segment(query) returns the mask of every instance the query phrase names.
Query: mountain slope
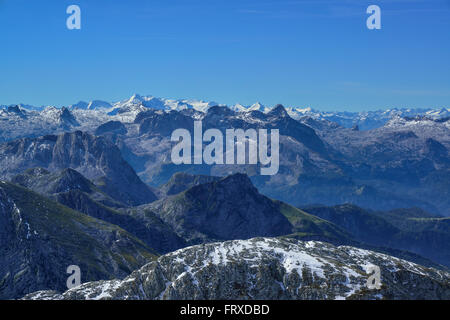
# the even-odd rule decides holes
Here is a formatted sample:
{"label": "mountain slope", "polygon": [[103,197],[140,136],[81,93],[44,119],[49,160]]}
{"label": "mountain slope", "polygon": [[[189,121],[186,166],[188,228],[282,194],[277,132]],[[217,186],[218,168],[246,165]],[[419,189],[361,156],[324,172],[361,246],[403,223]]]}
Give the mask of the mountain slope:
{"label": "mountain slope", "polygon": [[332,207],[312,207],[304,208],[305,211],[316,216],[331,222],[346,231],[356,240],[360,242],[376,246],[380,246],[408,251],[422,256],[449,267],[450,265],[450,218],[437,217],[433,217],[417,209],[405,209],[388,212],[378,212],[367,210],[351,205],[346,204]]}
{"label": "mountain slope", "polygon": [[[360,131],[345,128],[325,120],[305,119],[293,120],[284,106],[279,105],[265,113],[259,111],[235,112],[228,107],[212,106],[204,113],[190,109],[178,111],[146,110],[137,114],[134,123],[127,127],[129,133],[119,139],[127,159],[146,183],[156,187],[166,183],[174,173],[182,171],[198,175],[225,176],[235,172],[247,173],[260,192],[270,197],[297,206],[314,204],[333,205],[347,203],[378,210],[386,210],[415,206],[431,212],[445,214],[450,205],[448,194],[449,158],[450,136],[447,121],[417,120],[395,125],[391,124],[369,131]],[[276,176],[259,176],[259,165],[173,165],[170,156],[171,146],[170,135],[175,128],[184,128],[192,131],[193,122],[202,120],[203,131],[214,127],[222,131],[230,128],[253,129],[280,129],[280,166]]]}
{"label": "mountain slope", "polygon": [[[61,294],[54,292],[38,292],[28,295],[25,299],[172,299],[190,300],[215,299],[221,300],[236,299],[256,299],[260,300],[273,299],[450,299],[450,274],[421,266],[382,254],[346,246],[337,247],[329,244],[313,241],[308,242],[263,238],[256,238],[249,240],[231,241],[189,247],[166,255],[134,272],[123,281],[117,280],[87,283]],[[366,287],[370,265],[379,266],[381,273],[381,288],[372,290]]]}
{"label": "mountain slope", "polygon": [[67,276],[66,269],[69,265],[78,265],[81,270],[82,281],[88,281],[123,277],[132,271],[155,257],[155,252],[139,240],[117,226],[95,219],[66,207],[19,186],[1,180],[0,190],[0,298],[16,298],[33,291],[44,289],[65,290]]}
{"label": "mountain slope", "polygon": [[173,228],[178,234],[192,243],[199,243],[208,240],[219,239],[223,240],[230,239],[246,239],[257,235],[264,236],[276,236],[290,233],[292,227],[288,220],[276,209],[271,200],[259,194],[257,190],[251,183],[246,175],[236,174],[218,181],[195,186],[177,195],[158,201],[153,204],[147,205],[149,209],[157,213],[159,217]]}
{"label": "mountain slope", "polygon": [[[306,234],[310,236],[314,235],[313,229],[317,228],[317,235],[324,236],[328,231],[330,236],[336,240],[336,235],[341,234],[341,240],[349,236],[342,233],[343,232],[331,224],[299,209],[277,200],[273,200],[274,207],[285,216],[294,227],[294,231],[300,233],[304,230],[307,230]],[[167,183],[161,186],[160,190],[163,194],[170,195],[174,195],[182,192],[194,186],[207,183],[219,181],[223,179],[222,177],[207,176],[190,174],[183,172],[179,172],[174,174]]]}
{"label": "mountain slope", "polygon": [[146,211],[138,211],[132,208],[113,209],[99,203],[94,200],[87,194],[78,190],[72,190],[68,192],[56,194],[55,197],[56,201],[66,206],[95,218],[114,224],[125,230],[143,242],[149,247],[160,253],[165,253],[173,251],[186,246],[182,238],[176,235],[172,228],[166,224],[152,212]]}
{"label": "mountain slope", "polygon": [[12,178],[13,182],[56,200],[59,203],[77,211],[81,212],[90,216],[116,225],[126,230],[141,240],[148,246],[161,253],[169,252],[180,248],[186,246],[183,240],[176,235],[173,231],[151,212],[144,212],[141,214],[135,214],[135,210],[118,210],[124,205],[111,198],[103,192],[89,180],[73,169],[67,169],[51,173],[42,168],[32,168]]}
{"label": "mountain slope", "polygon": [[101,190],[116,200],[120,201],[127,205],[136,205],[156,201],[156,196],[147,185],[142,182],[131,167],[122,157],[118,148],[106,139],[102,137],[96,137],[80,131],[47,136],[31,139],[27,138],[16,140],[0,145],[0,177],[9,178],[27,169],[35,167],[43,167],[50,171],[55,171],[68,168],[75,169],[88,178],[94,181]]}
{"label": "mountain slope", "polygon": [[94,192],[96,188],[94,184],[75,170],[69,168],[64,170],[52,173],[43,168],[35,167],[37,168],[31,168],[26,170],[22,173],[12,177],[11,182],[15,183],[42,194],[47,194],[49,195],[70,190],[77,189],[90,193]]}
{"label": "mountain slope", "polygon": [[76,170],[69,168],[59,171],[51,172],[43,168],[38,167],[25,170],[24,172],[11,178],[11,182],[17,184],[41,194],[52,198],[61,193],[65,193],[76,190],[84,193],[90,197],[91,199],[110,207],[121,207],[125,205],[117,200],[113,199],[92,182]]}
{"label": "mountain slope", "polygon": [[218,177],[199,175],[194,175],[183,172],[178,172],[171,177],[169,181],[160,187],[161,192],[166,195],[174,195],[184,191],[192,187],[197,185],[206,183],[220,180],[222,178]]}
{"label": "mountain slope", "polygon": [[235,174],[224,178],[192,187],[176,195],[168,197],[142,207],[154,212],[166,223],[172,227],[177,234],[193,244],[217,240],[246,239],[257,236],[282,236],[298,232],[298,236],[316,236],[325,239],[333,238],[343,241],[347,239],[345,233],[326,221],[317,218],[290,206],[268,198],[260,194],[245,174]]}

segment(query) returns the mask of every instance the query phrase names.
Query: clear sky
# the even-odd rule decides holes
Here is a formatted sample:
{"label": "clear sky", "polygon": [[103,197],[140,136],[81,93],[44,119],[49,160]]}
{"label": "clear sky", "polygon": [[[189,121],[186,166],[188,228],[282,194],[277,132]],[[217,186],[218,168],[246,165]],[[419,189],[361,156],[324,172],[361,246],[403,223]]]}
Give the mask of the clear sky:
{"label": "clear sky", "polygon": [[[39,1],[17,0],[0,0],[0,104],[66,105],[94,99],[113,101],[124,99],[136,93],[167,98],[188,98],[210,100],[226,104],[240,103],[247,105],[259,101],[269,106],[278,103],[288,106],[308,106],[322,110],[358,111],[399,107],[450,107],[450,0],[258,0],[70,0]],[[66,25],[66,9],[72,3],[81,7],[81,30],[67,30]],[[381,7],[382,30],[366,29],[367,8],[371,3]]]}

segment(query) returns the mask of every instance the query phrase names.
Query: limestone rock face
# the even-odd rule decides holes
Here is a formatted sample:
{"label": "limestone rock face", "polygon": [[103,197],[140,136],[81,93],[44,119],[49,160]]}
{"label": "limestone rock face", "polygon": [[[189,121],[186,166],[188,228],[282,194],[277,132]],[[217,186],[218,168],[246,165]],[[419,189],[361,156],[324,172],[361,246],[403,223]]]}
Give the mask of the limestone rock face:
{"label": "limestone rock face", "polygon": [[[450,299],[450,273],[428,268],[383,254],[347,246],[334,246],[323,242],[290,240],[267,238],[255,238],[248,240],[236,240],[195,246],[179,250],[163,256],[139,269],[123,280],[102,281],[85,283],[62,294],[49,291],[42,291],[27,295],[24,299],[223,299]],[[372,290],[367,287],[370,265],[379,266],[381,273],[381,288]]]}
{"label": "limestone rock face", "polygon": [[154,201],[158,198],[147,185],[143,183],[131,166],[124,160],[119,149],[114,144],[103,137],[97,137],[81,131],[76,132],[45,136],[38,138],[25,138],[13,141],[0,145],[0,178],[8,179],[30,168],[41,167],[52,172],[63,170],[69,168],[74,169],[90,180],[94,181],[102,191],[117,200],[127,205],[138,205]]}

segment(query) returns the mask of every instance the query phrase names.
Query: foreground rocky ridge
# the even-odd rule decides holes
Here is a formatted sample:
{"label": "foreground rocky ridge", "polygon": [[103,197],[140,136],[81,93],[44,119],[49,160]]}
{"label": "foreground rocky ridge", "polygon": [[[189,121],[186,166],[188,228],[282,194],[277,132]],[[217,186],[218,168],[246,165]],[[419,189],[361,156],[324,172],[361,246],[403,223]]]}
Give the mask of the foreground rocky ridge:
{"label": "foreground rocky ridge", "polygon": [[[151,262],[122,280],[101,281],[82,284],[61,294],[54,291],[40,291],[28,295],[23,298],[37,300],[44,299],[181,299],[185,300],[194,299],[450,299],[450,273],[420,266],[416,264],[382,254],[347,246],[334,246],[323,242],[288,240],[269,238],[255,238],[248,240],[238,240],[194,246],[176,251],[160,257],[157,261]],[[372,290],[367,288],[368,270],[371,265],[379,266],[381,273],[381,288]]]}

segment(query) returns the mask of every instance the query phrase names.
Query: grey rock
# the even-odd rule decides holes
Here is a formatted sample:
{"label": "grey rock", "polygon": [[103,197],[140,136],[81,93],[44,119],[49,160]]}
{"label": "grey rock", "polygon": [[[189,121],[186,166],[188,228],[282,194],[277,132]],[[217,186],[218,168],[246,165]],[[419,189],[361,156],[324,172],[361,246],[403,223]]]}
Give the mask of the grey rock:
{"label": "grey rock", "polygon": [[[278,299],[310,300],[325,299],[450,299],[450,274],[445,272],[428,268],[382,254],[346,246],[337,247],[329,244],[315,241],[307,242],[266,238],[256,238],[249,240],[240,240],[200,245],[179,250],[161,257],[156,261],[146,265],[123,280],[116,280],[87,283],[63,293],[47,292],[38,292],[28,295],[23,299],[57,299],[66,300],[81,299],[148,300],[153,299],[176,300],[229,299],[257,300]],[[379,289],[368,289],[369,265],[379,266],[381,273],[381,285]]]}
{"label": "grey rock", "polygon": [[42,168],[32,168],[12,178],[13,182],[37,192],[50,198],[65,206],[93,217],[116,225],[126,230],[144,242],[146,245],[160,253],[166,253],[186,246],[183,240],[175,234],[173,230],[152,213],[144,211],[138,213],[133,209],[125,210],[127,209],[120,210],[123,204],[113,199],[103,192],[89,180],[73,169],[67,169],[52,173]]}
{"label": "grey rock", "polygon": [[81,270],[81,278],[82,282],[104,279],[122,278],[134,270],[155,258],[155,251],[147,246],[138,239],[119,227],[77,212],[26,189],[0,180],[0,299],[13,299],[37,290],[56,290],[61,291],[66,289],[67,267],[71,265],[78,265]]}
{"label": "grey rock", "polygon": [[116,200],[128,205],[135,205],[152,202],[157,198],[150,188],[142,182],[128,163],[122,157],[118,148],[106,139],[101,137],[96,137],[80,131],[65,133],[57,136],[53,135],[32,139],[26,138],[9,142],[0,146],[0,177],[9,178],[27,169],[35,167],[42,167],[50,171],[57,171],[62,169],[71,168],[76,170],[88,178],[94,180],[98,188]]}
{"label": "grey rock", "polygon": [[288,234],[293,232],[293,227],[288,220],[281,212],[277,204],[270,199],[260,194],[246,175],[236,174],[219,180],[195,186],[179,194],[158,201],[145,207],[154,212],[166,223],[172,227],[180,236],[192,243],[197,243],[213,239],[225,240],[230,239],[245,239],[257,236],[275,236]]}
{"label": "grey rock", "polygon": [[220,180],[222,178],[213,176],[199,175],[194,175],[183,172],[178,172],[180,173],[175,173],[167,183],[160,187],[160,190],[163,194],[168,196],[177,194],[197,185],[211,182]]}

